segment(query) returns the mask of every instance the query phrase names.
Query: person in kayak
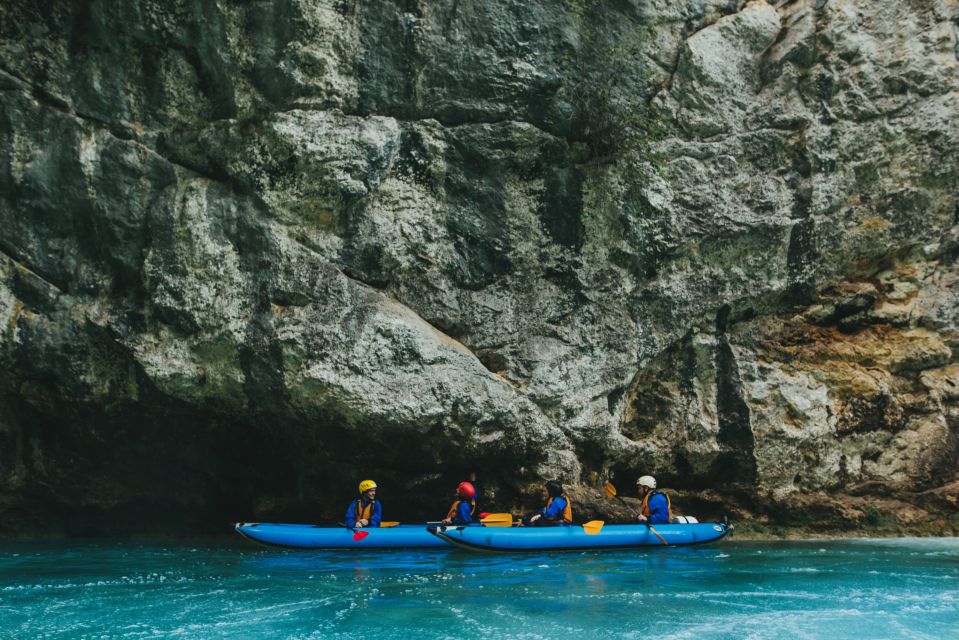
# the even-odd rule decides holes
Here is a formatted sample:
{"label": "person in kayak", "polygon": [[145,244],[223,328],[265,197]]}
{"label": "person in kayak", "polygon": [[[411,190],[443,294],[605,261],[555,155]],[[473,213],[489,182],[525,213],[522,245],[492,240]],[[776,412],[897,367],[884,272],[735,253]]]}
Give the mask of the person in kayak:
{"label": "person in kayak", "polygon": [[480,496],[483,495],[482,486],[481,482],[477,478],[477,472],[472,470],[467,473],[466,481],[473,486],[475,492],[472,499],[475,505],[477,505],[473,512],[477,514],[481,511],[478,506],[480,503]]}
{"label": "person in kayak", "polygon": [[476,506],[474,498],[476,493],[474,486],[469,482],[461,482],[457,488],[457,500],[453,502],[446,517],[441,524],[465,525],[472,524]]}
{"label": "person in kayak", "polygon": [[637,480],[637,486],[640,492],[640,496],[643,500],[640,514],[637,519],[641,522],[645,522],[649,524],[668,524],[671,520],[671,504],[668,494],[658,490],[655,478],[645,474]]}
{"label": "person in kayak", "polygon": [[547,498],[546,507],[525,515],[521,524],[536,526],[567,525],[572,524],[572,511],[570,498],[564,494],[562,485],[557,481],[548,481],[545,486]]}
{"label": "person in kayak", "polygon": [[365,480],[360,482],[358,487],[360,496],[352,501],[346,511],[344,524],[351,528],[358,527],[380,527],[382,512],[381,503],[375,498],[377,486],[373,480]]}

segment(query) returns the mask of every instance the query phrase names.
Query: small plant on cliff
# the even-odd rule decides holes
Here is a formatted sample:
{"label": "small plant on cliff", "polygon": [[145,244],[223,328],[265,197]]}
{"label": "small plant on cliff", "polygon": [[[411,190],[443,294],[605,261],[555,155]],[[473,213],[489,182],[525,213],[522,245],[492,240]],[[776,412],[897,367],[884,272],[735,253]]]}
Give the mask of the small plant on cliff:
{"label": "small plant on cliff", "polygon": [[567,8],[579,28],[580,46],[573,61],[567,61],[567,67],[572,82],[568,92],[576,111],[575,135],[586,144],[594,161],[617,162],[634,178],[641,180],[650,167],[658,168],[660,161],[651,151],[650,142],[664,133],[662,125],[657,121],[648,103],[648,74],[643,65],[643,52],[651,32],[651,25],[636,26],[615,9],[617,5],[609,0],[565,0]]}
{"label": "small plant on cliff", "polygon": [[874,502],[869,501],[864,507],[863,510],[864,515],[862,520],[862,524],[873,529],[891,529],[895,528],[896,521],[892,516],[885,512]]}
{"label": "small plant on cliff", "polygon": [[874,526],[878,524],[882,515],[882,514],[877,505],[873,502],[869,502],[865,506],[863,510],[864,515],[863,522],[868,525]]}

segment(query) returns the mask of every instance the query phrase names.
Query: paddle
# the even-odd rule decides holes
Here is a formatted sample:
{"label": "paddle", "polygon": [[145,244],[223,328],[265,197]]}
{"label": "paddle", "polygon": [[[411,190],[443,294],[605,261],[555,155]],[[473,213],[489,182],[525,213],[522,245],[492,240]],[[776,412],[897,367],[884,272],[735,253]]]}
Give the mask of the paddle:
{"label": "paddle", "polygon": [[[487,526],[496,527],[513,526],[513,516],[508,513],[487,513],[486,517],[481,517],[479,522]],[[426,525],[443,525],[443,521],[428,521]]]}
{"label": "paddle", "polygon": [[[615,487],[611,482],[607,481],[604,487],[604,493],[607,499],[614,497],[618,498],[622,504],[628,508],[634,515],[638,515],[621,497],[617,495],[617,491]],[[663,544],[668,546],[667,542],[648,522],[644,521],[643,522],[648,528]]]}
{"label": "paddle", "polygon": [[508,513],[492,513],[482,518],[479,521],[486,526],[495,527],[509,527],[513,525],[513,516]]}
{"label": "paddle", "polygon": [[604,521],[597,520],[593,520],[583,524],[582,526],[585,532],[590,535],[594,535],[599,533],[604,525]]}
{"label": "paddle", "polygon": [[364,530],[359,530],[353,527],[351,527],[341,522],[337,522],[337,524],[354,532],[353,539],[354,541],[358,541],[362,540],[369,535],[369,532]]}
{"label": "paddle", "polygon": [[621,497],[617,495],[617,491],[615,487],[611,482],[607,481],[604,488],[604,493],[606,498],[609,499],[615,497],[634,515],[638,515],[633,508],[624,501]]}

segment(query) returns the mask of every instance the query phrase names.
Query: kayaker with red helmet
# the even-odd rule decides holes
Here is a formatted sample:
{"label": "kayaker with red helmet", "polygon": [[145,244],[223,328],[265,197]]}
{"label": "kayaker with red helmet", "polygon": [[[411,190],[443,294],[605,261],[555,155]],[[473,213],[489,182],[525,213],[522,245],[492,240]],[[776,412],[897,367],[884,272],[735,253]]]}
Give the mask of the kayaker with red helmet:
{"label": "kayaker with red helmet", "polygon": [[349,528],[366,527],[380,527],[382,512],[381,504],[376,498],[377,484],[372,480],[363,480],[358,487],[360,496],[352,501],[346,511],[344,523]]}
{"label": "kayaker with red helmet", "polygon": [[667,524],[671,522],[671,503],[667,493],[657,490],[657,484],[654,477],[647,475],[640,477],[637,481],[637,485],[640,492],[640,496],[643,500],[641,512],[637,519],[648,524]]}
{"label": "kayaker with red helmet", "polygon": [[456,491],[457,499],[452,504],[445,519],[441,520],[443,524],[465,525],[472,523],[475,510],[475,497],[476,493],[475,488],[470,482],[461,482],[458,486]]}
{"label": "kayaker with red helmet", "polygon": [[547,503],[545,507],[524,516],[523,525],[545,526],[554,525],[567,525],[572,523],[572,512],[571,501],[564,492],[561,484],[555,480],[546,482]]}

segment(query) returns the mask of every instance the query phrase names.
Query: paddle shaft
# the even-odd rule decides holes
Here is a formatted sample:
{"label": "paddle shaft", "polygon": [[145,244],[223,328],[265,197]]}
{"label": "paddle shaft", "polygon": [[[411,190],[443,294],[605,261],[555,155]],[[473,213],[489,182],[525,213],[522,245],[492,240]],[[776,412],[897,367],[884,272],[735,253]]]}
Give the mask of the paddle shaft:
{"label": "paddle shaft", "polygon": [[618,495],[614,494],[617,499],[634,515],[638,515],[636,511],[627,503],[623,499],[623,498]]}
{"label": "paddle shaft", "polygon": [[666,540],[647,522],[642,522],[648,527],[649,531],[653,533],[663,544],[669,546]]}
{"label": "paddle shaft", "polygon": [[[635,515],[638,515],[635,510],[626,503],[618,494],[615,487],[611,482],[607,482],[605,486],[606,493],[615,497]],[[646,521],[642,521],[647,527],[663,544],[668,546],[668,542]]]}
{"label": "paddle shaft", "polygon": [[[380,528],[390,528],[398,526],[401,524],[399,521],[384,521],[380,523]],[[357,528],[351,527],[341,522],[335,523],[353,531],[357,533]]]}
{"label": "paddle shaft", "polygon": [[[667,542],[647,521],[642,521],[648,528],[663,544],[668,546]],[[616,495],[616,496],[634,515],[638,515],[620,496]]]}
{"label": "paddle shaft", "polygon": [[[506,513],[490,513],[486,516],[473,521],[478,522],[487,526],[498,526],[503,527],[508,526],[512,526],[513,522],[513,515]],[[444,521],[427,521],[425,525],[443,525]]]}
{"label": "paddle shaft", "polygon": [[337,524],[352,531],[353,531],[353,541],[360,541],[369,536],[369,531],[358,529],[354,527],[349,526],[341,522],[337,522]]}

